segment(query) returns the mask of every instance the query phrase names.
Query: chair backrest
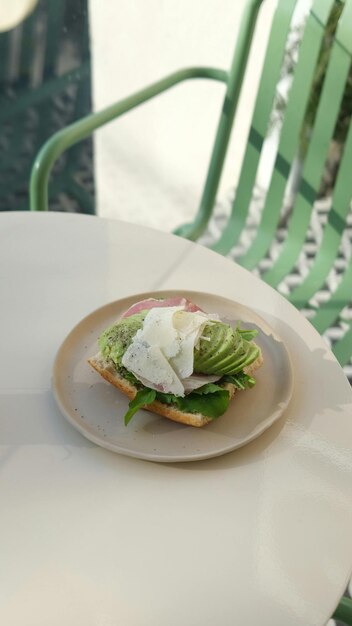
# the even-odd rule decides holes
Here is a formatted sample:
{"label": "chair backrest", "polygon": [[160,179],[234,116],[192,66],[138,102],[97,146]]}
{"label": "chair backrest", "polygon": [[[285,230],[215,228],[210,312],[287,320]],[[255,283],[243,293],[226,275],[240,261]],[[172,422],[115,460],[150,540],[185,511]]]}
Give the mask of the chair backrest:
{"label": "chair backrest", "polygon": [[[352,0],[314,0],[306,18],[296,61],[292,70],[291,83],[287,96],[287,104],[281,112],[282,121],[273,168],[268,186],[256,216],[257,226],[253,236],[244,243],[243,236],[250,219],[253,194],[267,136],[270,131],[273,111],[277,102],[277,86],[281,79],[292,17],[297,4],[296,0],[280,0],[274,16],[245,153],[230,216],[218,240],[212,243],[212,248],[223,254],[230,254],[247,269],[259,269],[260,276],[277,289],[288,275],[293,273],[295,279],[284,286],[286,295],[297,307],[306,309],[312,322],[321,333],[334,324],[340,329],[335,335],[334,352],[343,365],[351,361],[352,349],[352,317],[351,313],[352,283],[351,203],[352,193],[352,130],[351,123],[352,101]],[[303,278],[299,280],[298,264],[310,233],[314,205],[318,197],[331,143],[337,132],[342,113],[345,132],[341,147],[342,155],[332,194],[321,215],[321,222],[326,221],[325,228],[320,230],[316,253],[313,259],[306,264]],[[348,250],[344,266],[335,271],[335,291],[322,303],[314,299],[334,271],[343,243]],[[286,202],[288,185],[295,170],[299,174],[293,199],[288,207]],[[282,241],[278,241],[282,219],[286,221],[287,229]]]}

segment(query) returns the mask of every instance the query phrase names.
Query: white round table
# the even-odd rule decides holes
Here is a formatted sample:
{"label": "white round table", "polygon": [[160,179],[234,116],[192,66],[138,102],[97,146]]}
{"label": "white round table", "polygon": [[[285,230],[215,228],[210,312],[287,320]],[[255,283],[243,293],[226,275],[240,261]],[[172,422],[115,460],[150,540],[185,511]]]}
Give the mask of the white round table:
{"label": "white round table", "polygon": [[[172,235],[121,222],[80,215],[64,214],[4,213],[0,215],[1,335],[2,374],[0,378],[1,548],[0,623],[9,626],[214,626],[256,626],[322,626],[332,614],[347,584],[352,568],[352,391],[340,367],[312,326],[281,296],[250,273],[213,252]],[[222,457],[194,463],[159,464],[115,454],[91,443],[70,426],[57,408],[51,392],[52,365],[59,346],[74,325],[93,310],[111,301],[136,293],[165,289],[207,291],[251,306],[274,327],[285,342],[293,362],[295,381],[293,398],[283,418],[251,444]]]}

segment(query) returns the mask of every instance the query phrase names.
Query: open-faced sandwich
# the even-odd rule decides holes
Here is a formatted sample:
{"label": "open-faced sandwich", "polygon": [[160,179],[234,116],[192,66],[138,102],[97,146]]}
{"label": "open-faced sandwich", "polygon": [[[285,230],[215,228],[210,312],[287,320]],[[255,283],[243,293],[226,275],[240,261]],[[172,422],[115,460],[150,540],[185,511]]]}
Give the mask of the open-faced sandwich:
{"label": "open-faced sandwich", "polygon": [[236,391],[253,387],[255,381],[251,374],[263,363],[262,352],[253,340],[258,331],[241,329],[239,323],[234,327],[221,321],[217,314],[208,314],[183,297],[169,299],[149,299],[138,302],[128,309],[116,323],[101,334],[98,341],[100,352],[89,360],[90,365],[102,376],[130,398],[129,408],[125,416],[126,426],[137,410],[146,409],[180,423],[199,427],[207,424],[225,413]]}

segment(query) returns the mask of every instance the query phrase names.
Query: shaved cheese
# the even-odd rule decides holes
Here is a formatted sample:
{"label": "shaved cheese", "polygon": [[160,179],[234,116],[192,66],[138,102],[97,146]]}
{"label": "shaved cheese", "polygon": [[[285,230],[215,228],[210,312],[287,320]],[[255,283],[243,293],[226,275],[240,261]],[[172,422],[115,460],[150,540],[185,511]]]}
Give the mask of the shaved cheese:
{"label": "shaved cheese", "polygon": [[199,340],[206,324],[210,323],[207,314],[199,311],[195,312],[184,311],[184,306],[174,306],[172,307],[156,307],[149,310],[144,320],[143,326],[136,334],[122,358],[122,364],[138,378],[144,385],[156,390],[171,393],[178,396],[185,396],[185,386],[182,381],[189,378],[193,374],[194,360],[194,347]]}
{"label": "shaved cheese", "polygon": [[180,310],[174,314],[173,323],[175,329],[184,335],[188,335],[194,332],[198,332],[199,329],[205,325],[209,321],[207,315],[204,313],[197,313],[189,312],[182,310]]}
{"label": "shaved cheese", "polygon": [[174,306],[176,307],[158,308],[151,309],[146,316],[143,326],[141,337],[150,345],[154,345],[158,346],[166,357],[174,357],[179,351],[179,346],[180,340],[178,332],[173,323],[173,319],[175,315],[182,310],[183,306]]}
{"label": "shaved cheese", "polygon": [[194,332],[181,340],[180,344],[180,348],[178,354],[171,359],[170,358],[170,363],[177,373],[180,378],[185,378],[189,377],[193,373],[194,359]]}
{"label": "shaved cheese", "polygon": [[184,396],[184,388],[180,380],[158,346],[150,346],[139,337],[135,341],[130,344],[122,358],[122,364],[138,378],[148,382],[147,386],[158,391],[168,392],[180,396]]}

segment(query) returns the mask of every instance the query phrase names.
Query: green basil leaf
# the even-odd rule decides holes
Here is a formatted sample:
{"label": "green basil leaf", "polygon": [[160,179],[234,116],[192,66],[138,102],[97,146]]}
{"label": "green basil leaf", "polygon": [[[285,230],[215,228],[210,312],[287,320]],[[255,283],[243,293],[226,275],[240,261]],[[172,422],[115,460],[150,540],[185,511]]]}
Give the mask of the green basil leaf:
{"label": "green basil leaf", "polygon": [[130,401],[129,405],[129,409],[125,415],[124,421],[126,427],[134,415],[138,410],[142,408],[146,405],[151,404],[155,400],[156,396],[156,391],[146,387],[138,391],[134,399]]}
{"label": "green basil leaf", "polygon": [[157,399],[165,404],[177,404],[177,401],[178,399],[174,394],[168,393],[157,392]]}
{"label": "green basil leaf", "polygon": [[134,375],[134,374],[125,368],[121,366],[122,367],[116,368],[123,377],[137,387],[137,388],[142,386],[142,384]]}
{"label": "green basil leaf", "polygon": [[233,375],[227,375],[222,378],[220,382],[228,382],[234,384],[236,388],[242,390],[253,387],[256,383],[256,380],[252,377],[246,374],[243,371]]}
{"label": "green basil leaf", "polygon": [[240,326],[240,322],[238,322],[237,325],[236,330],[242,337],[244,339],[247,341],[251,341],[252,339],[258,335],[258,330],[254,329],[241,329]]}
{"label": "green basil leaf", "polygon": [[222,391],[224,389],[215,383],[207,383],[204,385],[194,390],[193,390],[192,394],[200,394],[200,395],[213,393],[218,391]]}
{"label": "green basil leaf", "polygon": [[163,403],[175,405],[181,411],[192,413],[201,413],[207,417],[216,418],[223,414],[227,409],[229,404],[230,398],[229,392],[216,384],[209,383],[183,397],[178,397],[172,394],[169,394],[157,392],[157,399]]}
{"label": "green basil leaf", "polygon": [[218,387],[219,390],[203,394],[193,392],[183,398],[178,398],[178,405],[181,410],[192,413],[201,413],[206,416],[214,419],[224,414],[229,406],[230,398],[229,392],[225,389]]}

